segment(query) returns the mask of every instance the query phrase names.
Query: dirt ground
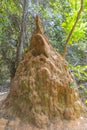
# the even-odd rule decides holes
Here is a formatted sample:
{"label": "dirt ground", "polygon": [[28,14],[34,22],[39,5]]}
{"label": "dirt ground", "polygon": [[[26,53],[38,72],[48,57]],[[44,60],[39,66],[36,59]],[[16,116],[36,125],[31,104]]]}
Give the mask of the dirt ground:
{"label": "dirt ground", "polygon": [[75,121],[67,121],[63,120],[65,121],[57,120],[56,121],[52,123],[48,123],[50,124],[46,127],[42,128],[38,128],[34,126],[27,123],[25,123],[21,122],[17,117],[15,120],[8,121],[10,120],[2,118],[0,120],[0,130],[87,130],[87,118],[82,118],[82,117],[77,120]]}
{"label": "dirt ground", "polygon": [[[49,122],[50,123],[46,126],[43,126],[39,128],[33,125],[22,121],[17,117],[14,118],[7,115],[3,113],[3,109],[0,107],[0,126],[0,130],[87,130],[87,114],[86,112],[85,116],[81,116],[79,119],[73,120],[69,121],[71,120],[66,121],[68,120],[55,119],[55,121]],[[5,91],[1,91],[0,94],[0,106],[1,106],[2,101],[5,99],[8,94],[9,90],[9,87],[6,88],[8,89],[4,88],[6,89],[2,89]]]}

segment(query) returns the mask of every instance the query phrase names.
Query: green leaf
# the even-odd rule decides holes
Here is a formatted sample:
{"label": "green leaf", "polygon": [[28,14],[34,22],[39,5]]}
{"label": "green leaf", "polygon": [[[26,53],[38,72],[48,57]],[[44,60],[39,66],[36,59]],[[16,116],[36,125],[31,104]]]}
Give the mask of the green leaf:
{"label": "green leaf", "polygon": [[87,96],[87,90],[86,88],[85,93]]}
{"label": "green leaf", "polygon": [[85,104],[87,105],[87,100],[85,100]]}

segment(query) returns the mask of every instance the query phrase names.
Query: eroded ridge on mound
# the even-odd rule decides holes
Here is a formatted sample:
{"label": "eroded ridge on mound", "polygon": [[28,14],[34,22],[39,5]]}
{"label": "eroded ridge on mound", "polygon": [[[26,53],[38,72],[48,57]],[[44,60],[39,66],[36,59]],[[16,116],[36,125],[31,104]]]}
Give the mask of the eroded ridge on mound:
{"label": "eroded ridge on mound", "polygon": [[71,85],[75,83],[74,82],[71,74],[69,70],[68,69],[67,63],[63,57],[54,49],[53,48],[48,41],[44,34],[42,29],[40,25],[39,26],[40,22],[38,15],[37,17],[36,28],[31,38],[31,41],[29,51],[25,54],[23,59],[19,65],[17,69],[16,74],[12,83],[12,86],[9,94],[5,102],[6,102],[6,107],[7,107],[22,118],[22,116],[29,120],[34,122],[37,124],[45,124],[47,123],[49,119],[54,119],[55,117],[59,117],[68,119],[72,119],[80,116],[81,110],[81,103],[79,99],[78,95],[74,88],[75,87]]}

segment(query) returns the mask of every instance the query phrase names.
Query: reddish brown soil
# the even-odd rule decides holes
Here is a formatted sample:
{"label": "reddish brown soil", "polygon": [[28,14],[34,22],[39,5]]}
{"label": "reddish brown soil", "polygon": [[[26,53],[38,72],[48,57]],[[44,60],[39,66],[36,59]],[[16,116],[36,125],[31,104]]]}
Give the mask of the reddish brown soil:
{"label": "reddish brown soil", "polygon": [[58,119],[54,119],[56,120],[54,121],[48,122],[50,123],[46,126],[42,126],[42,128],[40,125],[40,128],[36,127],[35,126],[28,123],[23,122],[17,117],[13,118],[9,116],[8,117],[6,113],[4,113],[4,112],[1,108],[1,102],[6,98],[7,94],[5,93],[2,98],[0,95],[0,99],[3,99],[1,100],[0,101],[0,130],[87,130],[87,118],[85,117],[81,117],[75,120],[67,120],[69,121],[65,120],[63,120],[56,118]]}

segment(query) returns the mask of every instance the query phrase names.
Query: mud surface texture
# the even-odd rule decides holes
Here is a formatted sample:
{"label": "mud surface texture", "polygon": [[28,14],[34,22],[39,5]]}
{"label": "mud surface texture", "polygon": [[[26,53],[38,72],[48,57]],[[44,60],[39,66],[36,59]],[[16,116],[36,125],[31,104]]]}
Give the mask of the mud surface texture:
{"label": "mud surface texture", "polygon": [[[36,18],[36,28],[31,38],[29,50],[28,52],[24,54],[23,60],[20,63],[17,69],[15,77],[12,82],[10,91],[4,103],[8,114],[12,115],[17,116],[22,120],[25,121],[29,121],[27,122],[32,123],[36,126],[40,128],[41,127],[46,126],[50,123],[49,122],[57,120],[57,118],[65,119],[69,120],[71,119],[75,119],[79,117],[82,109],[82,105],[80,101],[78,96],[77,91],[75,88],[75,84],[73,80],[72,76],[68,68],[67,62],[65,60],[51,45],[47,39],[43,32],[43,30],[40,24],[40,19],[38,15]],[[48,129],[51,130],[51,129],[52,128]]]}

